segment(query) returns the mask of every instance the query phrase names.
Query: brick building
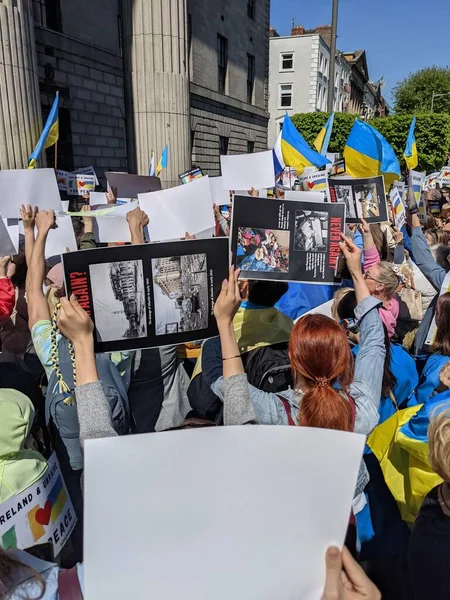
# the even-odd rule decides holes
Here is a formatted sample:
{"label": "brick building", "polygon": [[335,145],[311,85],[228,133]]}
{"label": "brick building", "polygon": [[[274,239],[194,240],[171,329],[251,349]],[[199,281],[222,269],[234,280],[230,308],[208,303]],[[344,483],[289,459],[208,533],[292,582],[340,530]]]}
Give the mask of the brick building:
{"label": "brick building", "polygon": [[[37,140],[57,90],[60,94],[60,137],[58,145],[58,167],[67,170],[94,165],[102,182],[104,170],[124,170],[147,174],[152,149],[159,157],[165,145],[169,144],[169,166],[162,176],[168,186],[178,183],[178,174],[195,163],[214,176],[220,172],[220,154],[258,151],[267,148],[268,104],[268,56],[269,0],[0,0],[0,23],[2,30],[0,61],[0,168],[23,168]],[[48,165],[54,165],[54,148],[47,151]]]}

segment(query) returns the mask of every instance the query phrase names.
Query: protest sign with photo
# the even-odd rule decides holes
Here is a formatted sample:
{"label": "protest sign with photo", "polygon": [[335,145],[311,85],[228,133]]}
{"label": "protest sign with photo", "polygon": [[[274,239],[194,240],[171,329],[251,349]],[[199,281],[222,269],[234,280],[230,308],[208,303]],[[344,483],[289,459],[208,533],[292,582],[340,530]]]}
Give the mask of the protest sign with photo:
{"label": "protest sign with photo", "polygon": [[70,173],[66,171],[62,170],[56,170],[56,175],[58,187],[59,190],[62,191],[68,192],[69,184],[69,179]]}
{"label": "protest sign with photo", "polygon": [[63,256],[63,262],[67,293],[74,293],[81,305],[93,319],[95,327],[94,342],[96,352],[110,352],[185,343],[218,335],[213,312],[214,302],[227,275],[229,262],[228,239],[218,238],[104,248],[71,253]]}
{"label": "protest sign with photo", "polygon": [[354,179],[334,178],[330,178],[328,182],[330,191],[331,202],[336,203],[345,203],[346,207],[346,223],[359,223],[362,217],[369,223],[380,223],[388,220],[385,188],[382,175],[377,177]]}
{"label": "protest sign with photo", "polygon": [[77,522],[77,518],[64,481],[56,455],[54,452],[48,461],[48,468],[40,479],[20,493],[13,496],[0,505],[0,546],[6,549],[11,548],[25,549],[48,541],[52,542],[55,556],[58,555],[68,540]]}
{"label": "protest sign with photo", "polygon": [[282,183],[283,187],[292,190],[296,180],[297,180],[297,170],[291,167],[285,167],[285,168],[282,174]]}
{"label": "protest sign with photo", "polygon": [[137,199],[139,194],[161,190],[161,181],[158,177],[152,176],[143,176],[119,172],[113,172],[107,171],[105,174],[109,187],[114,193],[116,198],[130,198]]}
{"label": "protest sign with photo", "polygon": [[203,172],[201,168],[200,167],[196,167],[183,173],[179,175],[180,180],[182,184],[190,183],[196,179],[203,177]]}
{"label": "protest sign with photo", "polygon": [[249,279],[257,279],[322,283],[333,283],[340,251],[339,247],[340,235],[344,228],[345,205],[341,204],[303,202],[299,201],[257,198],[250,199],[246,197],[236,196],[233,204],[231,247],[233,263],[242,270],[242,277]]}
{"label": "protest sign with photo", "polygon": [[392,187],[390,194],[390,198],[395,222],[395,226],[400,230],[406,223],[406,212],[398,187]]}
{"label": "protest sign with photo", "polygon": [[95,191],[96,183],[96,179],[94,175],[86,175],[76,173],[78,174],[69,174],[68,181],[68,194],[74,196],[81,196],[88,193]]}

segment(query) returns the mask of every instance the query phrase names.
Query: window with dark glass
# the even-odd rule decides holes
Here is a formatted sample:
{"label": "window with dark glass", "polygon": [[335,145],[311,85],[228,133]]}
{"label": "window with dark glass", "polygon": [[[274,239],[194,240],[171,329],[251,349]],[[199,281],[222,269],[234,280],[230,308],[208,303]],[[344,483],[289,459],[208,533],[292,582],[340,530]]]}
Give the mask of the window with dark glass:
{"label": "window with dark glass", "polygon": [[247,154],[255,153],[254,152],[255,146],[255,142],[251,141],[247,141]]}
{"label": "window with dark glass", "polygon": [[248,64],[247,71],[247,103],[252,104],[253,102],[254,83],[255,79],[255,57],[247,53]]}
{"label": "window with dark glass", "polygon": [[224,136],[219,136],[219,151],[220,155],[227,155],[228,153],[229,138]]}
{"label": "window with dark glass", "polygon": [[255,0],[247,0],[247,16],[252,19],[255,19]]}
{"label": "window with dark glass", "polygon": [[293,70],[294,62],[294,54],[292,53],[282,53],[281,56],[281,71],[290,70],[288,71]]}
{"label": "window with dark glass", "polygon": [[281,84],[280,87],[280,107],[285,108],[293,107],[292,106],[292,91],[293,85],[291,84]]}
{"label": "window with dark glass", "polygon": [[218,92],[224,94],[225,94],[226,90],[226,82],[228,62],[228,40],[224,37],[219,34],[217,36],[217,47],[218,69]]}
{"label": "window with dark glass", "polygon": [[57,31],[62,32],[62,24],[60,0],[33,0],[33,13],[35,24]]}

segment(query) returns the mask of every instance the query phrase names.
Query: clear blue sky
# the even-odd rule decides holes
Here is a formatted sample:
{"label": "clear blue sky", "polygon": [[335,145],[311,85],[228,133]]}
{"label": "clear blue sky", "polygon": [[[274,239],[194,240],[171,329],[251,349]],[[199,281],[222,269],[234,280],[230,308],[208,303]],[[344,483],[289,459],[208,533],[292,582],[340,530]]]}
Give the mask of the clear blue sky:
{"label": "clear blue sky", "polygon": [[[384,94],[388,102],[392,104],[391,91],[397,82],[418,69],[435,64],[439,66],[447,66],[450,62],[450,30],[448,26],[448,18],[450,7],[450,0],[339,0],[338,49],[342,51],[366,50],[370,79],[376,81],[384,75],[386,82]],[[282,35],[289,35],[293,17],[296,24],[311,29],[318,25],[331,24],[331,0],[271,0],[271,25]]]}

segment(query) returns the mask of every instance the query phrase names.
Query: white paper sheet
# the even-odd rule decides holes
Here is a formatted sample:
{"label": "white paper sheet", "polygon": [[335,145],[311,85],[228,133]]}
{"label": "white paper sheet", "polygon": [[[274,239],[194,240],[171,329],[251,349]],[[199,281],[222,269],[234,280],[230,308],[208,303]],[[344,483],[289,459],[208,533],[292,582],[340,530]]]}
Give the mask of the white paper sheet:
{"label": "white paper sheet", "polygon": [[61,202],[64,212],[68,211],[69,209],[69,207],[70,201],[66,200],[61,200]]}
{"label": "white paper sheet", "polygon": [[107,204],[107,197],[105,192],[99,192],[91,191],[90,194],[89,204],[92,206],[98,205]]}
{"label": "white paper sheet", "polygon": [[[247,196],[252,197],[248,190],[236,190],[233,195],[240,196]],[[266,198],[267,198],[267,189],[260,189],[258,191],[257,189],[259,196],[257,197]]]}
{"label": "white paper sheet", "polygon": [[223,186],[223,177],[209,177],[209,180],[211,191],[213,205],[214,203],[218,206],[230,204],[230,197],[229,190],[225,190]]}
{"label": "white paper sheet", "polygon": [[275,179],[273,157],[272,151],[268,151],[251,154],[233,155],[220,156],[222,170],[223,186],[225,190],[250,190],[251,188],[260,189],[267,189],[275,186]]}
{"label": "white paper sheet", "polygon": [[19,219],[3,219],[4,223],[6,227],[12,243],[15,249],[15,254],[18,254],[19,250]]}
{"label": "white paper sheet", "polygon": [[293,200],[307,202],[325,202],[325,196],[321,193],[315,192],[295,191],[285,190],[285,200]]}
{"label": "white paper sheet", "polygon": [[7,227],[7,219],[0,218],[0,257],[17,254],[18,250],[14,244],[9,231]]}
{"label": "white paper sheet", "polygon": [[54,169],[26,169],[0,170],[0,213],[3,218],[19,218],[19,209],[22,204],[30,204],[39,208],[48,210],[52,209],[56,211],[61,210],[61,201]]}
{"label": "white paper sheet", "polygon": [[212,205],[209,177],[205,176],[187,184],[172,188],[138,195],[141,209],[145,211],[149,218],[149,224],[148,229],[151,241],[163,241],[184,238],[186,231],[194,235],[215,226],[214,215]]}
{"label": "white paper sheet", "polygon": [[97,242],[102,243],[127,242],[131,242],[131,237],[129,227],[126,218],[127,213],[137,207],[137,202],[136,205],[130,204],[118,205],[107,215],[96,218],[96,225],[95,238]]}
{"label": "white paper sheet", "polygon": [[50,230],[47,239],[45,250],[45,258],[47,259],[67,252],[67,247],[72,253],[78,250],[71,217],[67,216],[57,216],[56,220],[57,228]]}
{"label": "white paper sheet", "polygon": [[326,548],[332,544],[342,545],[345,537],[365,436],[329,430],[298,427],[241,426],[213,428],[88,440],[85,445],[84,497],[85,503],[85,596],[87,600],[147,600],[151,598],[163,600],[319,600],[323,591]]}
{"label": "white paper sheet", "polygon": [[308,315],[316,314],[320,314],[333,318],[332,315],[331,309],[334,302],[334,299],[331,300],[326,302],[312,309],[299,317],[294,321],[295,323],[300,319]]}

